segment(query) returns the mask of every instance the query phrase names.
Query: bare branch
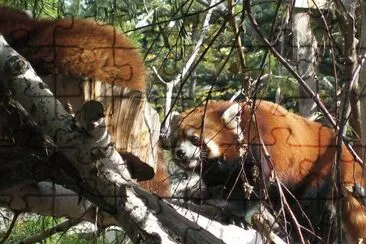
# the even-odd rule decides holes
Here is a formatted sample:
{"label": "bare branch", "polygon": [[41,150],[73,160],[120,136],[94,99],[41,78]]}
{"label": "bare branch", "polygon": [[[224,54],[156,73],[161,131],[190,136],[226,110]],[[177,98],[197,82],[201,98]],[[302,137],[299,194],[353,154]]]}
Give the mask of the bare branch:
{"label": "bare branch", "polygon": [[251,97],[250,93],[249,95],[250,90],[249,88],[251,84],[249,83],[249,79],[245,79],[245,73],[244,73],[246,66],[244,51],[244,49],[241,41],[240,32],[242,32],[242,27],[240,30],[235,18],[235,14],[233,2],[232,0],[228,0],[228,10],[229,8],[228,14],[229,22],[233,30],[235,37],[235,45],[237,48],[238,55],[239,57],[240,65],[243,77],[242,83],[244,87],[244,93],[247,97]]}
{"label": "bare branch", "polygon": [[155,66],[152,66],[152,69],[154,73],[160,82],[161,82],[165,85],[167,85],[167,82],[162,78],[158,72],[158,71]]}
{"label": "bare branch", "polygon": [[[172,102],[173,90],[175,86],[179,85],[180,82],[186,78],[186,77],[192,69],[192,66],[199,52],[201,46],[208,30],[209,24],[213,9],[212,6],[215,4],[216,0],[211,0],[204,21],[202,25],[202,30],[190,56],[183,67],[181,73],[177,74],[175,78],[174,78],[169,82],[165,82],[167,90],[166,94],[165,107],[165,117],[167,117],[168,116],[172,106]],[[163,126],[163,131],[168,131],[169,126],[169,120],[165,119]]]}
{"label": "bare branch", "polygon": [[267,238],[267,239],[276,244],[285,244],[285,242],[275,234],[272,230],[272,226],[269,226],[265,218],[262,214],[258,213],[257,213],[253,215],[252,219],[255,225],[256,225],[256,229]]}
{"label": "bare branch", "polygon": [[208,10],[203,23],[202,26],[202,30],[198,39],[194,47],[190,57],[188,59],[182,69],[182,72],[175,77],[171,82],[172,82],[174,86],[177,86],[180,82],[182,80],[189,74],[192,65],[198,54],[199,50],[202,45],[207,32],[208,31],[209,23],[212,14],[213,8],[211,7],[215,4],[216,0],[211,0],[210,3]]}
{"label": "bare branch", "polygon": [[40,233],[34,235],[22,240],[21,243],[25,244],[29,244],[39,242],[41,242],[53,235],[60,232],[64,232],[71,228],[72,227],[82,222],[82,219],[70,219],[56,225],[51,228],[44,230]]}
{"label": "bare branch", "polygon": [[1,243],[5,243],[5,242],[10,235],[20,214],[20,212],[16,211],[15,211],[12,221],[9,226],[7,231],[0,242]]}

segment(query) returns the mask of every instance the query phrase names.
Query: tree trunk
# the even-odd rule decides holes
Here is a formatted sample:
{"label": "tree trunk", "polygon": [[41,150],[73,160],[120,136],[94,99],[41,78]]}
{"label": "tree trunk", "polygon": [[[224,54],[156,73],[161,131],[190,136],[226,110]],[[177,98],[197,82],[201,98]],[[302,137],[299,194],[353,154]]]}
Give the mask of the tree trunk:
{"label": "tree trunk", "polygon": [[[366,86],[366,69],[364,65],[360,72],[359,76],[360,96],[359,95],[360,101],[359,99],[361,115],[360,121],[361,127],[361,136],[360,134],[361,140],[359,154],[364,163],[365,161],[366,163],[366,97],[365,95],[366,91],[364,90]],[[361,55],[365,56],[366,50],[366,14],[365,3],[361,0],[362,5],[361,9],[363,10],[362,14],[361,35],[360,45]],[[364,168],[364,189],[366,189],[366,172]]]}
{"label": "tree trunk", "polygon": [[[293,58],[297,65],[297,72],[311,89],[313,92],[318,93],[317,85],[315,79],[316,60],[316,56],[317,42],[311,28],[311,18],[307,11],[300,10],[296,10],[296,11],[293,17]],[[300,88],[299,109],[299,113],[305,117],[310,117],[316,110],[316,105],[312,98],[308,94],[301,86]]]}
{"label": "tree trunk", "polygon": [[145,95],[140,92],[121,87],[99,82],[84,82],[84,92],[85,100],[97,100],[102,102],[105,107],[106,122],[108,129],[115,143],[117,150],[126,161],[132,178],[139,180],[147,180],[152,178],[156,170],[157,160],[157,154],[160,126],[159,115],[147,102]]}

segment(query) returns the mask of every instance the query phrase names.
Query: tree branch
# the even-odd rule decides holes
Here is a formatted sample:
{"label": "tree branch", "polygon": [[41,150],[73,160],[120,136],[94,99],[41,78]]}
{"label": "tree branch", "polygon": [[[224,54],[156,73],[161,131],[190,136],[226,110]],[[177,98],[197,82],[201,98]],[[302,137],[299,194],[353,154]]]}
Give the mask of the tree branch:
{"label": "tree branch", "polygon": [[16,211],[15,212],[13,218],[7,231],[3,237],[0,242],[2,243],[6,243],[5,242],[10,235],[12,231],[19,216],[20,212]]}
{"label": "tree branch", "polygon": [[[190,56],[183,66],[181,73],[177,74],[175,78],[174,78],[169,82],[165,82],[166,88],[167,88],[165,104],[165,117],[167,118],[170,112],[172,105],[172,101],[173,91],[174,87],[179,85],[181,81],[185,79],[192,69],[192,66],[197,56],[204,39],[208,30],[210,20],[213,10],[212,6],[215,4],[216,0],[210,0],[210,4],[209,4],[206,16],[202,25],[202,30]],[[162,131],[168,131],[169,125],[170,119],[164,119]]]}
{"label": "tree branch", "polygon": [[245,59],[244,50],[241,40],[240,33],[242,29],[239,29],[239,27],[235,18],[235,14],[233,2],[232,0],[227,0],[228,6],[228,14],[229,22],[234,33],[235,37],[235,45],[237,49],[237,52],[239,57],[240,65],[243,77],[242,83],[244,87],[244,93],[246,97],[251,97],[249,88],[251,84],[249,83],[249,79],[246,79],[245,74],[246,63]]}
{"label": "tree branch", "polygon": [[63,222],[43,231],[42,232],[26,238],[21,241],[22,244],[27,244],[43,242],[46,238],[48,238],[53,235],[60,232],[64,232],[71,228],[72,227],[82,222],[82,219],[70,219]]}

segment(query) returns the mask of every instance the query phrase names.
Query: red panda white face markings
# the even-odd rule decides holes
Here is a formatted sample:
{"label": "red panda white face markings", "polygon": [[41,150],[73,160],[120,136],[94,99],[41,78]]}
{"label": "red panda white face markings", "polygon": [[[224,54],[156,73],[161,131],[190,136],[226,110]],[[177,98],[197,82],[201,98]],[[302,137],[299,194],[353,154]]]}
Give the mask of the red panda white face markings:
{"label": "red panda white face markings", "polygon": [[175,158],[179,165],[185,168],[193,168],[199,165],[200,155],[200,148],[196,146],[195,146],[188,140],[183,140],[178,142],[176,147],[175,148]]}
{"label": "red panda white face markings", "polygon": [[175,147],[174,152],[174,157],[179,164],[181,166],[185,168],[194,168],[198,166],[202,157],[215,158],[222,156],[219,150],[219,146],[212,140],[205,138],[201,139],[199,134],[192,129],[187,129],[184,134],[184,139],[180,138]]}

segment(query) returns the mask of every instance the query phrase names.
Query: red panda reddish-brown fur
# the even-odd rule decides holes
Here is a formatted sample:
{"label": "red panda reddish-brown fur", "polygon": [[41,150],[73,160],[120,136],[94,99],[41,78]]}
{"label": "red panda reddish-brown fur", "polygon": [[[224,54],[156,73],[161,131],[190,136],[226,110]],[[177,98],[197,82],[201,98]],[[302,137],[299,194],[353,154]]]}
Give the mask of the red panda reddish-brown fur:
{"label": "red panda reddish-brown fur", "polygon": [[[260,145],[259,132],[268,151],[275,171],[281,181],[286,186],[293,191],[295,197],[306,199],[309,193],[319,191],[325,184],[329,184],[329,195],[324,197],[332,197],[331,192],[333,168],[337,151],[336,136],[333,130],[317,123],[290,112],[278,105],[265,101],[257,101],[254,107],[255,116],[251,116],[252,105],[241,103],[241,120],[240,125],[244,137],[250,145]],[[201,136],[201,142],[209,142],[217,145],[220,157],[228,161],[238,159],[240,155],[238,138],[233,129],[224,124],[222,117],[224,113],[234,103],[222,101],[210,103],[187,111],[182,114],[177,134],[178,142],[191,135]],[[366,236],[366,216],[365,207],[347,189],[351,189],[357,183],[362,186],[362,168],[348,150],[343,144],[340,163],[341,167],[341,179],[343,186],[342,217],[344,229],[353,243]],[[188,164],[189,158],[177,163],[181,165]],[[200,172],[200,167],[196,167],[196,172]],[[261,161],[262,168],[266,162]],[[204,117],[204,123],[201,122]]]}
{"label": "red panda reddish-brown fur", "polygon": [[161,197],[169,197],[171,196],[170,187],[169,175],[165,166],[164,162],[163,153],[161,149],[158,149],[157,169],[153,179],[152,180],[144,181],[139,181],[139,185],[143,187],[143,188],[152,192],[160,196]]}
{"label": "red panda reddish-brown fur", "polygon": [[145,71],[141,56],[136,48],[124,35],[117,31],[114,27],[86,19],[68,18],[53,20],[36,20],[31,18],[24,12],[5,7],[0,7],[0,32],[14,49],[16,50],[29,61],[39,74],[48,74],[56,72],[62,74],[78,77],[88,77],[89,79],[101,81],[122,86],[141,91],[145,91]]}

